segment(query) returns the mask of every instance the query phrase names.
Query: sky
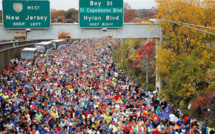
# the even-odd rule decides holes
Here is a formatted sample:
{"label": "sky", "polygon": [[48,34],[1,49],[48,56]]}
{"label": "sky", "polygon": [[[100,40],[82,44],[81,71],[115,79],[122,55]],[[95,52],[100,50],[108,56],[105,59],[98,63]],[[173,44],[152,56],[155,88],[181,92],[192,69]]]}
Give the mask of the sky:
{"label": "sky", "polygon": [[[80,0],[50,0],[51,8],[52,9],[62,10],[66,10],[70,8],[74,8],[78,9],[79,1]],[[135,9],[149,9],[156,5],[154,1],[155,0],[124,0],[124,2],[128,2],[134,10]],[[0,2],[0,11],[2,8],[2,2]]]}

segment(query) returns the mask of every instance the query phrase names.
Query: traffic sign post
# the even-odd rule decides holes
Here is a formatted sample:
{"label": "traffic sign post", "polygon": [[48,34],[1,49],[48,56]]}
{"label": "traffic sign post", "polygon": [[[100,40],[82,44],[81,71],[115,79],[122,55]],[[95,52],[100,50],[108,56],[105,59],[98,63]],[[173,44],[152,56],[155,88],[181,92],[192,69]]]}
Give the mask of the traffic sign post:
{"label": "traffic sign post", "polygon": [[123,27],[123,8],[124,10],[123,4],[123,0],[79,0],[79,21],[80,27],[85,28],[119,28]]}
{"label": "traffic sign post", "polygon": [[50,28],[51,24],[50,13],[50,2],[47,0],[42,0],[38,1],[34,0],[3,0],[2,2],[3,16],[3,20],[4,28],[9,29],[20,29],[31,28],[35,29],[37,28],[41,29],[46,28]]}

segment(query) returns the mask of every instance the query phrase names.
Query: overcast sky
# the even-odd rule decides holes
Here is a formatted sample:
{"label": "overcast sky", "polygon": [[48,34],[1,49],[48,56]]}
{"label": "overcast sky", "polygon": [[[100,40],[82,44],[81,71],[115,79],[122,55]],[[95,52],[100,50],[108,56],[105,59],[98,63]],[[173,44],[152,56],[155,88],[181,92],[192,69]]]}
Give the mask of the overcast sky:
{"label": "overcast sky", "polygon": [[[57,9],[66,10],[70,8],[74,8],[78,9],[78,4],[79,0],[50,0],[51,5],[51,9]],[[124,0],[124,2],[128,2],[132,7],[134,9],[140,9],[145,8],[149,9],[154,6],[155,6],[155,4],[154,0]],[[0,2],[0,11],[2,8],[2,2]]]}

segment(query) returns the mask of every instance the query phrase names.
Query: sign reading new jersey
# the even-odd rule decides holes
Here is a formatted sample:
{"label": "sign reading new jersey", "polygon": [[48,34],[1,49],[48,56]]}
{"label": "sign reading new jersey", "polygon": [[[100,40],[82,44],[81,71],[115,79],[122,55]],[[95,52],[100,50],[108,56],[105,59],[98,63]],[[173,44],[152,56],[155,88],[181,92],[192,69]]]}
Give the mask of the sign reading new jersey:
{"label": "sign reading new jersey", "polygon": [[123,0],[79,0],[79,19],[80,27],[85,28],[119,28],[123,26]]}
{"label": "sign reading new jersey", "polygon": [[10,29],[14,29],[35,28],[49,28],[51,24],[50,17],[50,2],[47,0],[3,0],[2,4],[3,8],[3,19],[4,27]]}

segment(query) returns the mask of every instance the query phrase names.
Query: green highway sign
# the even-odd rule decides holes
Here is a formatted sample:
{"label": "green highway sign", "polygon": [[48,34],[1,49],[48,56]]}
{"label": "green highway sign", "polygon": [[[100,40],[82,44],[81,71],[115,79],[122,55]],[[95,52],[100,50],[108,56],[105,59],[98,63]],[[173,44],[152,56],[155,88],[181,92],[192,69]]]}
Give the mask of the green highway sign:
{"label": "green highway sign", "polygon": [[20,29],[31,28],[36,29],[50,28],[51,24],[50,13],[50,2],[47,0],[3,0],[2,2],[3,16],[3,20],[4,28],[11,29]]}
{"label": "green highway sign", "polygon": [[124,17],[123,12],[124,8],[123,7],[123,0],[79,0],[79,23],[80,27],[85,28],[119,28],[123,27],[123,21]]}

